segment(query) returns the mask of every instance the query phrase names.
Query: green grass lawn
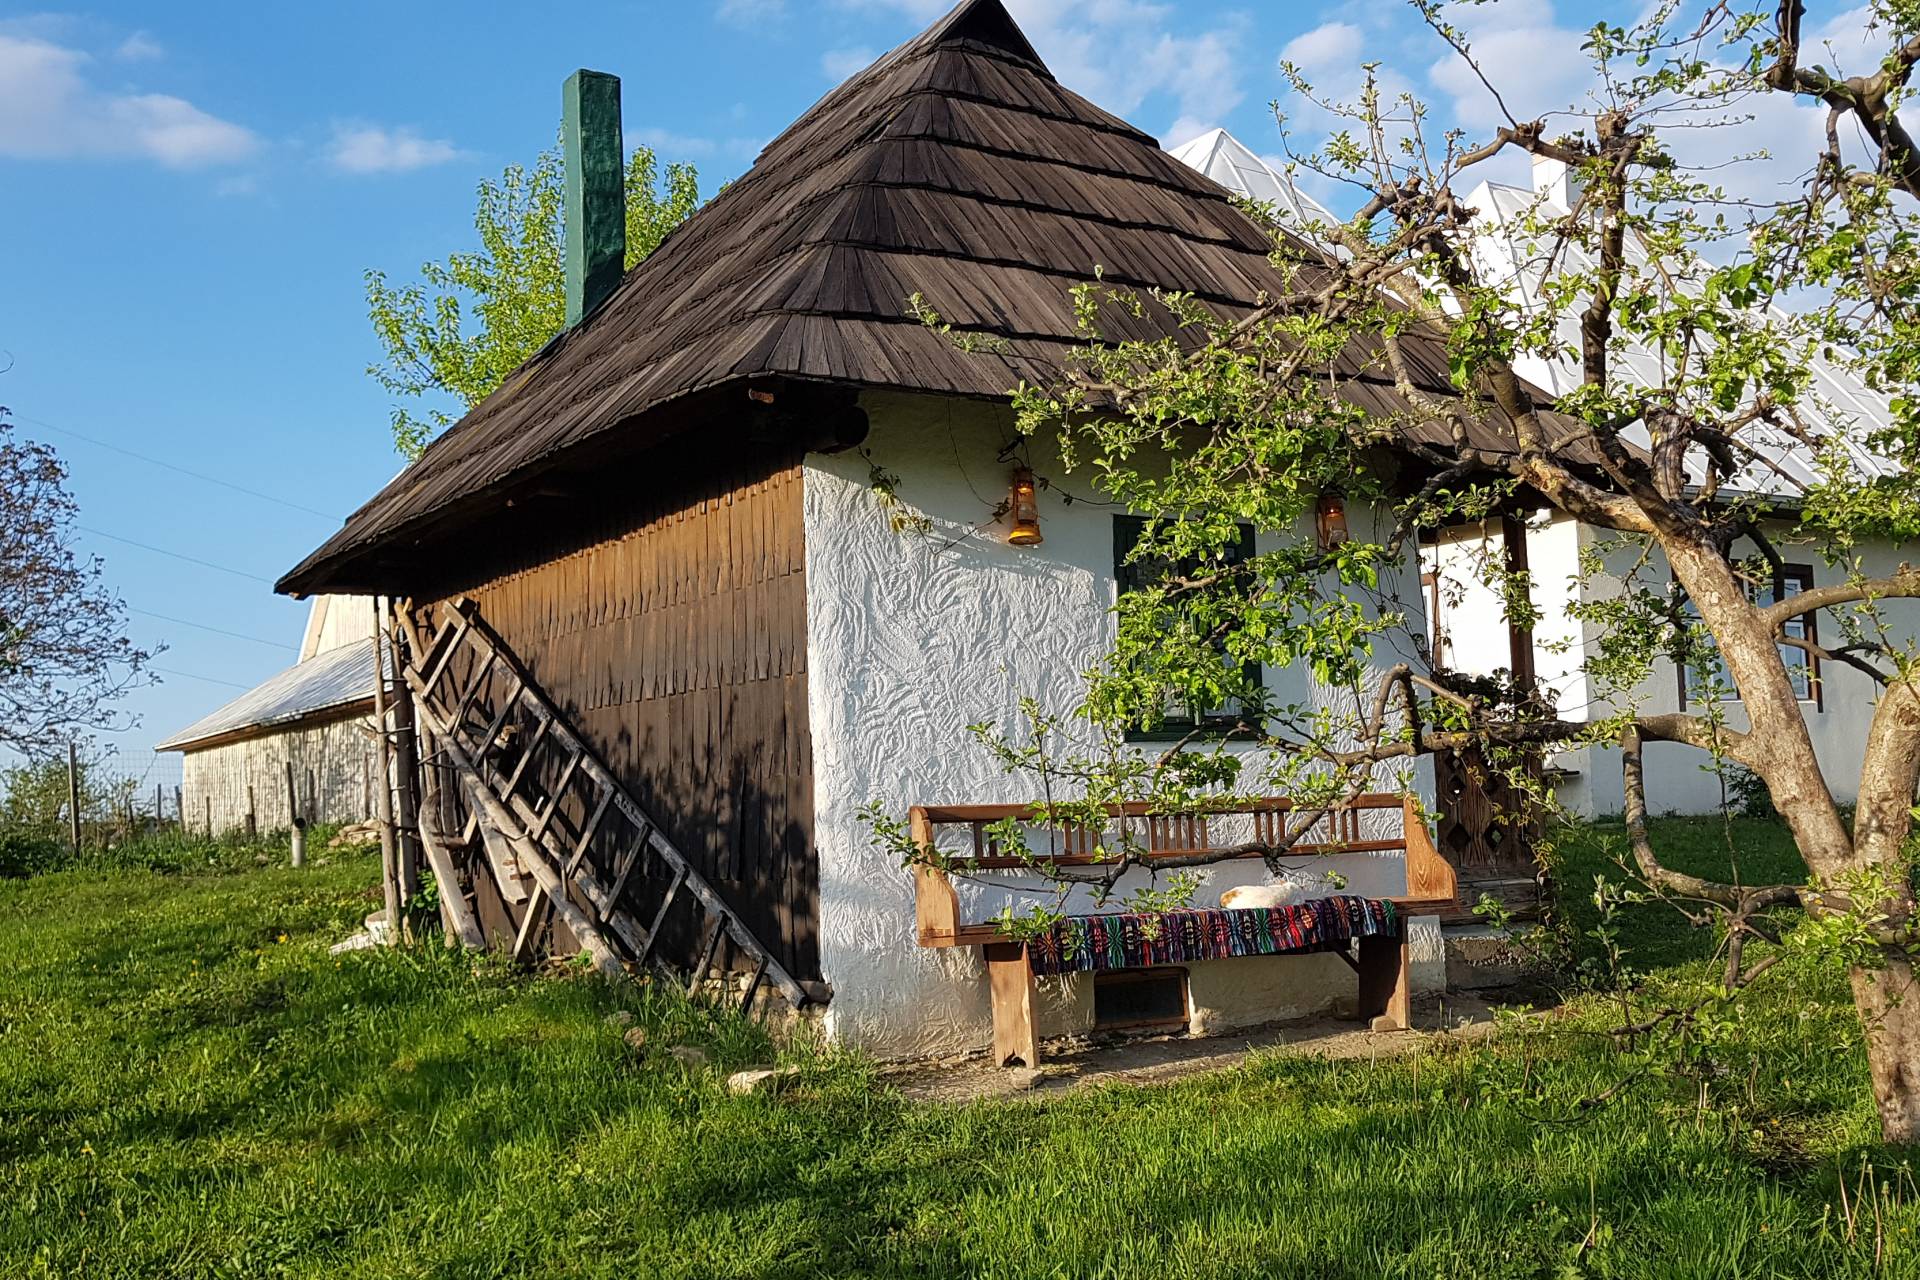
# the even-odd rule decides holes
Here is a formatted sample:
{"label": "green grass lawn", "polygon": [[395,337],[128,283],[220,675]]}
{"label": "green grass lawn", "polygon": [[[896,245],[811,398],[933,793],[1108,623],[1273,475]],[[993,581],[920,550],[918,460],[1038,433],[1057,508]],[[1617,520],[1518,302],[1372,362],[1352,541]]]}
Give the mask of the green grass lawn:
{"label": "green grass lawn", "polygon": [[[700,1043],[724,1069],[770,1056],[756,1032],[640,990],[570,977],[535,979],[443,951],[326,953],[376,903],[374,862],[362,854],[298,872],[233,859],[205,870],[80,870],[0,883],[0,1276],[1354,1276],[1920,1276],[1920,1192],[1903,1154],[1880,1148],[1845,983],[1798,960],[1734,1019],[1698,1082],[1661,1076],[1573,1119],[1565,1104],[1616,1079],[1623,1067],[1600,1035],[1521,1033],[1379,1063],[1259,1056],[1240,1068],[1174,1085],[1100,1087],[1048,1099],[954,1106],[905,1103],[857,1060],[802,1055],[805,1077],[781,1097],[729,1098],[717,1077],[628,1049],[607,1014],[632,1008],[656,1045]],[[1632,909],[1622,928],[1654,991],[1702,966],[1712,939],[1653,906]],[[1794,865],[1778,828],[1742,823],[1733,842],[1751,878]],[[1667,823],[1687,865],[1724,868],[1727,847],[1716,824]],[[1570,1033],[1607,1026],[1608,1001],[1581,995],[1549,1020]],[[1570,851],[1566,883],[1574,900],[1604,861],[1604,832]]]}

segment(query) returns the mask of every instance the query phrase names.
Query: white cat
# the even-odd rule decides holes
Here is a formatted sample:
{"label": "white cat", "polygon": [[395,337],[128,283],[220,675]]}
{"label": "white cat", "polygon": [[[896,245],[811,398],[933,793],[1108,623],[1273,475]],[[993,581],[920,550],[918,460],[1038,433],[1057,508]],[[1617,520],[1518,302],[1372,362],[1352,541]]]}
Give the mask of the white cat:
{"label": "white cat", "polygon": [[1220,907],[1230,909],[1275,908],[1303,900],[1305,896],[1304,888],[1292,879],[1284,877],[1265,885],[1241,886],[1228,889],[1220,896]]}

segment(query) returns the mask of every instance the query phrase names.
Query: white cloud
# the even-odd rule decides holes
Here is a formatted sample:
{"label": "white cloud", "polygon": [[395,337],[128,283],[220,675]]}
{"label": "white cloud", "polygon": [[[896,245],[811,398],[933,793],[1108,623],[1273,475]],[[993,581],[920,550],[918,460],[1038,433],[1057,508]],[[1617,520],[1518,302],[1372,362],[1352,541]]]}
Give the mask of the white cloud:
{"label": "white cloud", "polygon": [[686,134],[658,127],[644,127],[631,132],[632,139],[653,150],[661,162],[682,162],[690,160],[743,159],[752,160],[765,145],[764,140],[745,136],[713,137]]}
{"label": "white cloud", "polygon": [[85,52],[35,37],[0,34],[0,155],[28,158],[143,157],[172,168],[193,168],[244,161],[260,149],[260,138],[243,126],[216,117],[174,95],[105,90],[88,79],[92,58]]}
{"label": "white cloud", "polygon": [[[1565,109],[1593,106],[1587,95],[1596,82],[1591,61],[1581,49],[1584,34],[1558,25],[1551,4],[1543,0],[1497,0],[1487,5],[1449,10],[1448,20],[1465,32],[1474,59],[1485,72],[1516,119],[1528,120]],[[1455,119],[1471,128],[1484,130],[1507,121],[1498,104],[1465,59],[1447,50],[1429,69],[1430,82],[1451,96]]]}
{"label": "white cloud", "polygon": [[828,79],[837,84],[860,72],[875,61],[878,55],[868,47],[853,47],[826,51],[821,57],[822,71]]}
{"label": "white cloud", "polygon": [[1346,69],[1359,62],[1363,43],[1363,34],[1358,26],[1348,23],[1336,21],[1326,23],[1294,38],[1283,49],[1280,61],[1293,64],[1303,69]]}
{"label": "white cloud", "polygon": [[[1244,16],[1230,16],[1210,29],[1182,29],[1177,6],[1145,0],[1006,0],[1011,14],[1061,83],[1118,115],[1129,116],[1156,95],[1171,99],[1175,124],[1165,131],[1167,139],[1179,140],[1217,124],[1244,99],[1235,51],[1248,24]],[[870,12],[893,12],[924,26],[952,7],[949,0],[835,0],[842,9]]]}
{"label": "white cloud", "polygon": [[155,37],[144,31],[136,31],[123,39],[114,50],[114,58],[124,62],[140,62],[157,60],[165,57],[165,49]]}
{"label": "white cloud", "polygon": [[427,138],[411,127],[386,128],[375,124],[336,124],[325,153],[328,163],[338,171],[353,174],[389,174],[410,172],[460,159],[466,154],[449,140]]}
{"label": "white cloud", "polygon": [[[1664,146],[1683,167],[1693,169],[1700,179],[1722,186],[1731,198],[1770,201],[1790,196],[1807,174],[1823,140],[1823,108],[1776,93],[1760,91],[1722,105],[1691,103],[1653,116]],[[1608,104],[1608,93],[1581,47],[1585,32],[1560,23],[1550,0],[1499,0],[1491,4],[1450,8],[1448,17],[1466,32],[1473,55],[1516,120],[1547,119],[1548,132],[1591,131],[1591,116]],[[1428,81],[1440,91],[1455,120],[1482,137],[1507,120],[1498,103],[1465,60],[1449,52],[1428,68]],[[1840,14],[1813,34],[1827,59],[1858,66],[1877,60],[1862,42],[1867,14],[1863,9]],[[1528,181],[1524,157],[1502,157],[1493,176],[1525,186]],[[1641,103],[1642,113],[1661,104]]]}

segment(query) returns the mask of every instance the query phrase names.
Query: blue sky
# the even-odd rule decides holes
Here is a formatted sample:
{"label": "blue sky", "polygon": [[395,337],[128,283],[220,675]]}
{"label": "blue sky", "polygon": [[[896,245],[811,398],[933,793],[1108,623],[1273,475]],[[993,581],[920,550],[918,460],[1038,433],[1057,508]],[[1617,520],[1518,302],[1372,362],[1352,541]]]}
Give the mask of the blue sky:
{"label": "blue sky", "polygon": [[[469,246],[475,183],[552,143],[564,75],[586,65],[622,76],[627,138],[699,167],[705,192],[747,168],[756,150],[830,87],[945,11],[944,0],[698,0],[529,7],[451,3],[278,5],[202,1],[189,5],[114,4],[46,11],[0,4],[0,397],[25,434],[52,442],[70,463],[88,552],[102,555],[140,643],[164,643],[162,684],[130,699],[142,725],[113,741],[134,754],[293,660],[306,605],[272,596],[268,586],[398,469],[387,426],[390,401],[363,371],[379,354],[366,322],[361,272],[374,266],[408,279],[419,262]],[[1484,124],[1488,106],[1397,3],[1325,6],[1100,0],[1012,0],[1011,6],[1062,81],[1171,144],[1221,124],[1262,152],[1277,149],[1268,102],[1286,91],[1277,63],[1285,54],[1334,92],[1354,81],[1361,60],[1383,60],[1390,80],[1434,99],[1439,117]],[[1518,105],[1563,103],[1582,71],[1572,30],[1593,21],[1594,5],[1503,0],[1472,16]],[[135,452],[279,499],[261,500],[127,456]],[[1846,31],[1859,15],[1814,6],[1811,26]],[[214,569],[131,545],[126,539],[220,566]],[[237,639],[154,615],[250,636]],[[1818,114],[1789,111],[1795,130]]]}

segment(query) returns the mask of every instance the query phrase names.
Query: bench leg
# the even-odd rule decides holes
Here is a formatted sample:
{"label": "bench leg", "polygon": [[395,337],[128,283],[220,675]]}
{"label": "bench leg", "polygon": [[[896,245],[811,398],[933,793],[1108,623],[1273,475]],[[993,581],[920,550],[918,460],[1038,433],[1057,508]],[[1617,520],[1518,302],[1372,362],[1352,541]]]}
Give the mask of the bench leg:
{"label": "bench leg", "polygon": [[995,1066],[1007,1066],[1017,1062],[1030,1068],[1039,1066],[1038,1040],[1034,1015],[1035,985],[1024,943],[989,943],[983,947],[989,975],[993,1024],[993,1057]]}
{"label": "bench leg", "polygon": [[1410,956],[1405,937],[1375,936],[1360,937],[1358,962],[1359,990],[1358,1002],[1360,1017],[1376,1031],[1403,1030],[1410,1027]]}

